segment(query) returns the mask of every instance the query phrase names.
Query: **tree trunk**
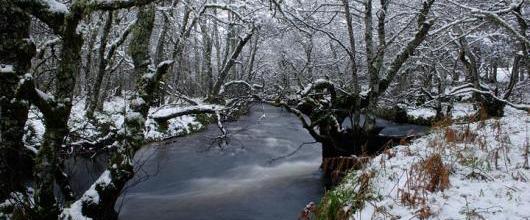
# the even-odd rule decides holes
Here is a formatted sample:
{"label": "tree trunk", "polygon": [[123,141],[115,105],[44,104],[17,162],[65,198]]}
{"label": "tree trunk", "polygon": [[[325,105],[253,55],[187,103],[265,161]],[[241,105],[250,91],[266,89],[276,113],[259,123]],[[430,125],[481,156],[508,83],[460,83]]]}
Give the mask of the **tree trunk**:
{"label": "tree trunk", "polygon": [[92,90],[89,105],[86,114],[88,118],[93,118],[93,112],[97,109],[99,105],[102,100],[100,100],[101,89],[101,85],[103,81],[105,74],[108,61],[105,56],[105,53],[109,35],[112,27],[113,17],[113,12],[109,10],[105,25],[103,29],[100,41],[100,46],[98,50],[99,61],[98,65],[98,69],[97,73]]}
{"label": "tree trunk", "polygon": [[210,94],[213,88],[213,78],[212,57],[212,39],[209,35],[208,33],[208,29],[206,24],[201,24],[201,31],[203,40],[204,48],[203,58],[205,71],[207,72],[205,74],[207,86],[207,91],[206,95]]}
{"label": "tree trunk", "polygon": [[[60,56],[61,60],[56,76],[56,89],[54,103],[47,103],[47,109],[42,109],[37,105],[43,114],[46,129],[40,149],[37,155],[35,174],[35,205],[38,219],[57,219],[58,210],[53,191],[55,180],[54,176],[59,166],[57,165],[62,163],[57,156],[57,152],[62,146],[69,130],[67,124],[69,118],[72,105],[73,94],[72,92],[74,88],[81,61],[80,56],[83,40],[82,36],[77,30],[78,25],[82,17],[82,13],[71,12],[74,14],[65,18],[62,30],[62,48]],[[74,8],[71,10],[83,10],[80,8]]]}
{"label": "tree trunk", "polygon": [[512,67],[512,72],[511,72],[509,84],[505,94],[503,98],[506,99],[508,99],[512,93],[513,89],[517,83],[519,79],[519,73],[521,72],[520,67],[520,65],[522,61],[522,56],[518,54],[515,54]]}
{"label": "tree trunk", "polygon": [[[100,199],[96,203],[93,201],[82,201],[83,207],[83,214],[91,218],[99,220],[108,219],[117,219],[118,215],[114,209],[117,200],[124,186],[134,175],[132,160],[137,150],[143,145],[144,141],[143,131],[149,108],[153,101],[154,89],[158,87],[158,82],[162,76],[157,72],[151,77],[145,77],[151,73],[148,67],[150,65],[149,50],[149,43],[154,25],[155,11],[155,5],[148,5],[140,8],[137,16],[138,19],[132,31],[132,39],[129,45],[129,52],[135,65],[134,72],[138,85],[137,92],[131,101],[130,110],[127,114],[125,121],[125,126],[127,133],[124,139],[120,141],[120,148],[113,154],[109,163],[109,170],[104,173],[106,179],[111,179],[103,184],[96,185],[96,190]],[[164,73],[170,65],[164,65]]]}
{"label": "tree trunk", "polygon": [[[522,4],[514,10],[518,24],[519,24],[519,33],[523,36],[527,38],[528,24],[524,17],[522,11],[523,13],[522,8],[524,4]],[[520,47],[522,54],[522,61],[525,66],[526,71],[530,78],[530,61],[529,48],[530,46],[525,42],[524,41],[520,41]],[[524,80],[524,77],[521,72],[521,79]],[[520,71],[523,72],[525,71]]]}
{"label": "tree trunk", "polygon": [[10,0],[0,0],[0,30],[3,30],[0,36],[0,144],[0,201],[3,201],[12,192],[17,191],[24,192],[24,187],[22,177],[25,172],[20,168],[24,167],[21,158],[21,153],[25,147],[22,141],[24,133],[24,126],[27,119],[29,105],[27,101],[23,100],[18,91],[19,82],[25,78],[24,76],[28,71],[31,65],[31,60],[35,53],[35,46],[32,42],[27,40],[29,36],[31,20],[28,15],[16,9]]}
{"label": "tree trunk", "polygon": [[[461,38],[459,41],[461,48],[459,56],[460,61],[463,63],[466,74],[473,85],[474,89],[481,91],[482,89],[480,85],[480,76],[479,74],[475,56],[471,51],[465,38]],[[478,119],[484,119],[490,117],[498,117],[502,116],[504,112],[504,108],[505,104],[501,102],[490,96],[486,96],[475,92],[474,91],[473,96],[476,102],[480,103],[481,107],[481,111],[476,115]]]}
{"label": "tree trunk", "polygon": [[498,70],[498,66],[497,62],[494,62],[492,66],[492,73],[490,79],[492,83],[497,83],[497,76]]}
{"label": "tree trunk", "polygon": [[254,69],[255,61],[258,49],[259,39],[259,34],[256,34],[254,38],[254,43],[253,41],[250,57],[250,59],[248,63],[247,72],[246,70],[247,74],[246,80],[249,82],[251,82],[253,80],[254,76]]}
{"label": "tree trunk", "polygon": [[[90,36],[88,40],[87,46],[87,50],[86,61],[83,67],[83,71],[85,75],[84,77],[87,85],[86,84],[84,90],[85,88],[86,93],[85,93],[87,98],[86,102],[90,104],[90,97],[92,97],[92,92],[93,90],[91,85],[87,82],[89,82],[93,81],[94,77],[92,74],[93,62],[94,62],[93,57],[93,51],[97,38],[99,31],[99,27],[101,24],[101,20],[102,20],[98,15],[96,24],[97,28],[91,29],[90,32]],[[90,105],[86,104],[85,109],[88,109]]]}
{"label": "tree trunk", "polygon": [[223,85],[227,77],[230,70],[236,62],[236,60],[244,47],[250,39],[252,37],[254,29],[253,31],[252,29],[251,33],[247,34],[244,38],[240,40],[237,46],[228,59],[219,74],[216,82],[213,87],[213,89],[209,96],[209,100],[215,102],[215,101],[218,97],[221,86]]}

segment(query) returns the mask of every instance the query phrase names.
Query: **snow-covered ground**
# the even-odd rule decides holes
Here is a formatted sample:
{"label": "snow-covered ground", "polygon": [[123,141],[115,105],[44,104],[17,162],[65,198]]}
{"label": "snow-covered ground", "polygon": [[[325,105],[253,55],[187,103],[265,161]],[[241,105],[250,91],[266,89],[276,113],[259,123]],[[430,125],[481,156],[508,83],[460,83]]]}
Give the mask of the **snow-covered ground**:
{"label": "snow-covered ground", "polygon": [[510,81],[511,74],[512,72],[512,67],[506,67],[504,68],[497,68],[497,73],[496,78],[497,82],[502,82],[506,83]]}
{"label": "snow-covered ground", "polygon": [[[454,103],[451,113],[452,120],[464,120],[469,118],[476,113],[476,109],[473,108],[473,104],[469,103]],[[436,110],[432,108],[424,107],[407,107],[406,110],[407,116],[415,120],[418,119],[429,120],[433,120],[436,116]]]}
{"label": "snow-covered ground", "polygon": [[[506,106],[505,117],[479,122],[454,125],[433,129],[432,133],[416,140],[409,145],[397,146],[374,158],[365,168],[351,173],[333,192],[341,200],[342,209],[350,219],[418,219],[422,218],[441,219],[530,219],[530,169],[529,164],[530,114]],[[369,187],[360,187],[361,178],[369,181]],[[359,207],[358,198],[364,198]],[[438,155],[440,159],[438,164],[435,159]],[[429,168],[437,172],[428,172]]]}
{"label": "snow-covered ground", "polygon": [[434,109],[430,108],[407,108],[407,114],[408,116],[413,118],[414,119],[426,119],[428,120],[433,118],[436,117],[436,112]]}

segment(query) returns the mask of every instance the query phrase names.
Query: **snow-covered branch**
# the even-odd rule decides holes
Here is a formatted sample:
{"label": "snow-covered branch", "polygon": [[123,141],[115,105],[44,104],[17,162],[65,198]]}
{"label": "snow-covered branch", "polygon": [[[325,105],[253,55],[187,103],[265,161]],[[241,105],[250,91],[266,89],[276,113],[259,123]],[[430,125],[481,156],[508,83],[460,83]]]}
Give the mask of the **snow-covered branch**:
{"label": "snow-covered branch", "polygon": [[251,85],[247,82],[242,80],[235,80],[226,83],[222,85],[220,90],[218,94],[222,96],[225,92],[225,89],[232,86],[237,85],[243,86],[247,88],[249,91],[253,91],[255,89],[255,85]]}
{"label": "snow-covered branch", "polygon": [[156,121],[159,122],[164,122],[172,118],[173,118],[186,115],[195,114],[201,114],[205,113],[212,114],[217,114],[215,113],[224,109],[224,107],[217,105],[199,105],[197,106],[190,106],[182,108],[164,108],[157,110],[152,114],[149,116],[152,118]]}
{"label": "snow-covered branch", "polygon": [[514,11],[524,3],[524,0],[517,1],[509,5],[509,7],[499,10],[494,11],[484,10],[476,8],[459,3],[452,0],[446,0],[449,2],[459,7],[470,11],[472,16],[480,18],[488,18],[498,25],[504,28],[513,35],[519,40],[530,46],[530,40],[524,36],[506,21],[499,16]]}
{"label": "snow-covered branch", "polygon": [[510,106],[517,109],[526,111],[530,112],[530,105],[522,104],[516,104],[504,99],[497,96],[491,91],[487,90],[483,87],[480,90],[475,88],[472,84],[464,84],[466,85],[459,86],[451,89],[446,95],[453,96],[461,95],[464,94],[475,93],[483,95],[494,99],[502,103]]}
{"label": "snow-covered branch", "polygon": [[105,11],[114,10],[129,8],[136,6],[139,6],[146,5],[152,2],[157,1],[155,0],[111,0],[113,1],[105,0],[92,0],[87,3],[87,8],[91,8],[97,10],[107,10]]}
{"label": "snow-covered branch", "polygon": [[230,5],[222,4],[215,4],[212,3],[204,5],[202,12],[201,10],[201,15],[207,9],[216,9],[225,10],[230,12],[235,15],[238,19],[243,20],[244,20],[244,17],[237,11],[233,9]]}
{"label": "snow-covered branch", "polygon": [[310,83],[301,91],[299,93],[300,96],[304,97],[310,94],[311,91],[318,89],[325,89],[323,88],[329,89],[335,91],[335,87],[334,83],[328,80],[324,79],[317,79],[315,82],[311,83]]}
{"label": "snow-covered branch", "polygon": [[105,54],[105,59],[108,61],[114,54],[117,48],[124,43],[127,38],[127,37],[131,31],[132,27],[135,25],[136,21],[132,21],[121,33],[117,40],[116,40],[113,42],[112,42],[106,55]]}

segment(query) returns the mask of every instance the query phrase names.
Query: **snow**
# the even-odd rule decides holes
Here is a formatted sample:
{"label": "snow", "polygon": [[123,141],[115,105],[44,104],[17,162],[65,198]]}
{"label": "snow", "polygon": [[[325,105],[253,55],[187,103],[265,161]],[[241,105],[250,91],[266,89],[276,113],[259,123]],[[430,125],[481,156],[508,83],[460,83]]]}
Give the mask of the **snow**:
{"label": "snow", "polygon": [[511,67],[507,68],[497,68],[497,74],[496,78],[497,82],[502,82],[506,83],[510,81],[510,80],[512,69]]}
{"label": "snow", "polygon": [[10,73],[14,72],[14,68],[13,65],[1,64],[0,65],[0,73]]}
{"label": "snow", "polygon": [[36,153],[37,149],[33,146],[37,145],[41,141],[45,131],[45,128],[44,123],[42,119],[42,114],[36,107],[32,106],[28,114],[28,119],[26,122],[24,130],[25,132],[23,139],[24,142],[26,147],[27,148]]}
{"label": "snow", "polygon": [[87,217],[82,214],[82,201],[80,200],[78,200],[72,204],[69,208],[65,208],[62,212],[60,216],[60,219],[82,220],[92,220],[92,218]]}
{"label": "snow", "polygon": [[[150,118],[146,121],[145,131],[144,134],[147,141],[158,141],[172,137],[185,135],[204,128],[206,126],[198,121],[195,116],[188,115],[185,115],[168,120],[168,128],[162,131],[154,119]],[[108,133],[103,133],[90,121],[86,117],[86,101],[83,99],[74,99],[72,109],[68,123],[69,129],[79,135],[83,141],[90,140],[96,141],[97,139],[108,135]],[[125,110],[129,108],[129,103],[122,97],[112,97],[105,100],[103,106],[103,111],[93,113],[98,124],[107,125],[111,131],[118,131],[123,129],[125,118]],[[45,129],[42,114],[36,107],[32,106],[29,113],[25,128],[24,142],[27,148],[36,153],[37,147],[42,140]],[[196,106],[186,106],[182,104],[175,104],[161,108],[163,112],[172,112],[177,110],[197,108]],[[201,104],[199,108],[212,108],[221,110],[222,106]],[[159,108],[151,108],[149,112],[151,116],[158,111]],[[79,140],[68,139],[67,142],[72,143],[79,141]],[[127,117],[132,117],[131,112],[127,112]]]}
{"label": "snow", "polygon": [[99,204],[99,195],[96,189],[97,186],[104,187],[111,184],[112,180],[110,171],[106,169],[101,175],[91,186],[83,195],[80,199],[76,201],[69,207],[64,209],[60,217],[61,219],[84,220],[89,220],[92,219],[87,217],[82,214],[82,208],[83,204]]}
{"label": "snow", "polygon": [[476,111],[471,103],[455,103],[452,110],[452,118],[455,119],[463,119],[468,118],[472,116],[476,113]]}
{"label": "snow", "polygon": [[430,119],[436,117],[436,112],[434,109],[430,108],[408,108],[407,111],[407,115],[412,117],[415,119]]}
{"label": "snow", "polygon": [[334,84],[330,81],[325,79],[318,79],[311,83],[310,83],[301,91],[298,93],[302,96],[305,96],[309,94],[313,88],[321,86],[325,84],[329,84],[332,85]]}
{"label": "snow", "polygon": [[[451,114],[453,120],[466,120],[475,114],[477,110],[474,107],[472,103],[467,103],[463,102],[461,103],[454,103],[453,108]],[[428,120],[432,119],[436,117],[436,113],[435,109],[431,108],[423,107],[407,107],[407,115],[415,119],[423,119]]]}
{"label": "snow", "polygon": [[95,204],[99,204],[99,195],[96,189],[97,186],[104,187],[108,185],[112,182],[111,174],[109,170],[105,170],[101,175],[87,191],[83,194],[82,198],[85,202],[89,201]]}
{"label": "snow", "polygon": [[231,81],[226,83],[222,85],[220,90],[219,93],[221,95],[225,93],[225,89],[230,86],[236,84],[238,84],[243,85],[247,87],[247,89],[253,90],[254,87],[250,85],[250,84],[245,81],[241,80],[234,80],[236,81]]}
{"label": "snow", "polygon": [[162,62],[160,62],[157,66],[157,68],[160,68],[165,65],[170,65],[174,63],[174,61],[172,60],[166,60]]}
{"label": "snow", "polygon": [[307,95],[313,87],[313,84],[311,83],[307,85],[300,93],[302,96]]}
{"label": "snow", "polygon": [[163,118],[168,117],[171,115],[179,114],[181,113],[195,111],[219,111],[223,109],[223,107],[218,105],[202,104],[204,105],[191,106],[181,107],[177,107],[161,108],[152,113],[151,116],[153,118]]}
{"label": "snow", "polygon": [[[418,212],[421,208],[430,210],[429,218],[440,219],[526,219],[530,218],[530,185],[530,169],[528,165],[528,153],[530,133],[530,114],[507,106],[505,117],[479,122],[465,124],[453,125],[448,128],[458,132],[464,132],[468,127],[475,138],[469,141],[448,141],[445,136],[446,128],[440,128],[408,145],[398,146],[376,157],[363,169],[356,171],[334,190],[341,191],[356,190],[352,176],[358,176],[363,173],[371,172],[374,176],[370,180],[371,184],[370,188],[375,197],[366,201],[361,209],[352,209],[351,219],[419,219]],[[399,192],[419,190],[406,183],[410,178],[413,165],[436,153],[440,154],[443,162],[449,169],[449,187],[442,191],[438,190],[433,192],[421,191],[424,203],[418,202],[417,206],[409,206],[402,202]],[[352,203],[344,203],[343,207],[352,206]]]}
{"label": "snow", "polygon": [[66,5],[62,3],[58,2],[54,0],[42,0],[44,4],[48,6],[50,11],[54,13],[64,13],[64,14],[68,13],[68,9]]}
{"label": "snow", "polygon": [[54,100],[54,96],[48,94],[40,90],[36,89],[35,89],[39,97],[40,95],[41,99],[45,100],[47,102],[52,102]]}

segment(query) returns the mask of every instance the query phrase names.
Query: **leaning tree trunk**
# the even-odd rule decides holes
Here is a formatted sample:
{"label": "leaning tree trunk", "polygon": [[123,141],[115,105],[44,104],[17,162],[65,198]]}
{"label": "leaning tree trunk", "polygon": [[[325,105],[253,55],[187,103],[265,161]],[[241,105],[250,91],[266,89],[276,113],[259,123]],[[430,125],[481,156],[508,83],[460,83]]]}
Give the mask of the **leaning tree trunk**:
{"label": "leaning tree trunk", "polygon": [[4,201],[5,197],[11,192],[16,191],[23,191],[23,186],[21,177],[23,173],[20,169],[25,166],[21,162],[21,153],[24,148],[22,140],[24,132],[24,126],[27,119],[29,104],[20,97],[19,82],[25,78],[24,76],[28,71],[31,65],[31,60],[35,53],[35,45],[29,40],[29,31],[31,20],[29,16],[19,10],[8,0],[0,0],[0,29],[2,32],[0,35],[0,141],[0,201]]}
{"label": "leaning tree trunk", "polygon": [[213,86],[212,90],[209,95],[208,100],[211,102],[219,102],[219,94],[221,87],[224,83],[229,74],[230,71],[236,62],[237,57],[238,58],[244,47],[253,35],[254,29],[251,29],[253,30],[242,39],[239,42],[237,46],[227,60],[218,75],[217,80]]}
{"label": "leaning tree trunk", "polygon": [[[94,192],[88,192],[79,200],[75,203],[81,203],[82,210],[82,215],[98,220],[117,219],[118,216],[114,208],[124,186],[134,175],[133,162],[133,158],[136,153],[144,143],[144,128],[149,108],[153,104],[156,88],[158,88],[162,76],[166,73],[172,62],[163,62],[157,67],[156,72],[150,71],[149,42],[154,25],[155,11],[155,5],[140,7],[137,17],[137,21],[132,30],[132,39],[129,45],[129,53],[133,60],[135,66],[134,71],[138,84],[137,92],[131,100],[130,108],[127,113],[125,120],[125,128],[126,132],[123,137],[119,138],[119,145],[117,150],[111,157],[108,168],[94,184],[91,188],[99,195],[97,200],[91,196]],[[61,216],[62,219],[69,219],[71,216],[69,210],[76,207],[71,207],[66,209]]]}
{"label": "leaning tree trunk", "polygon": [[132,31],[132,39],[129,45],[129,51],[134,63],[134,75],[138,83],[138,91],[131,103],[130,109],[127,113],[125,123],[125,127],[127,133],[124,139],[121,143],[120,149],[112,156],[110,163],[110,175],[113,183],[101,188],[98,191],[100,198],[99,204],[89,204],[83,207],[83,211],[89,217],[96,219],[117,219],[117,214],[114,208],[122,189],[125,185],[127,181],[133,177],[134,173],[132,161],[133,154],[143,145],[143,127],[146,119],[149,106],[143,98],[141,94],[146,90],[141,83],[144,74],[148,73],[148,66],[150,65],[149,50],[149,40],[153,30],[155,14],[154,5],[140,7],[137,17],[137,22]]}
{"label": "leaning tree trunk", "polygon": [[[428,32],[432,26],[434,20],[428,20],[427,17],[430,10],[435,1],[435,0],[422,1],[422,8],[419,13],[417,21],[418,29],[414,36],[398,54],[393,59],[390,63],[383,78],[379,77],[382,68],[384,57],[385,42],[384,35],[384,16],[379,16],[378,28],[379,40],[379,47],[377,53],[374,53],[372,46],[373,44],[372,24],[371,19],[365,19],[365,25],[367,30],[365,30],[365,37],[368,69],[370,77],[370,92],[368,92],[366,118],[364,128],[365,132],[370,135],[377,134],[377,129],[375,126],[375,116],[373,112],[376,108],[379,97],[384,94],[404,64],[410,57],[418,46],[424,41],[427,36]],[[367,0],[366,17],[371,18],[371,0]],[[387,5],[386,0],[381,0],[382,5]],[[386,10],[384,6],[382,10]]]}

